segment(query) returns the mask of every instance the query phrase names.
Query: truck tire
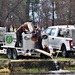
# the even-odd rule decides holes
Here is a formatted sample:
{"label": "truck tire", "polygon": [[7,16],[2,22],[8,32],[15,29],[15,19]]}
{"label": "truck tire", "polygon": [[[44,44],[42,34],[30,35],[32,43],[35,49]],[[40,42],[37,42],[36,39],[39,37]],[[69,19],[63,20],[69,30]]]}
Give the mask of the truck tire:
{"label": "truck tire", "polygon": [[66,52],[66,47],[64,46],[61,47],[62,53],[63,58],[64,57],[68,57],[69,55],[67,51]]}
{"label": "truck tire", "polygon": [[7,50],[7,55],[8,59],[12,59],[12,51],[9,47]]}
{"label": "truck tire", "polygon": [[13,56],[12,54],[13,59],[17,59],[17,53],[16,49],[13,49]]}

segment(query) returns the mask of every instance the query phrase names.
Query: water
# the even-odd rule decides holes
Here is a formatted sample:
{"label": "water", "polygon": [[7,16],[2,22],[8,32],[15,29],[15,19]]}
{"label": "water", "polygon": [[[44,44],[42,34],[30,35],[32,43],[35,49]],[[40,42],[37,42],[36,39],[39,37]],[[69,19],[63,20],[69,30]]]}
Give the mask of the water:
{"label": "water", "polygon": [[55,59],[54,58],[52,54],[50,56],[53,61],[55,65],[56,69],[57,70],[61,69],[59,65],[58,64],[57,60]]}
{"label": "water", "polygon": [[0,74],[1,75],[75,75],[75,73],[70,73],[64,74],[66,73],[60,74],[18,74],[20,73],[13,74],[1,73]]}
{"label": "water", "polygon": [[75,75],[75,73],[73,74],[11,74],[14,75]]}

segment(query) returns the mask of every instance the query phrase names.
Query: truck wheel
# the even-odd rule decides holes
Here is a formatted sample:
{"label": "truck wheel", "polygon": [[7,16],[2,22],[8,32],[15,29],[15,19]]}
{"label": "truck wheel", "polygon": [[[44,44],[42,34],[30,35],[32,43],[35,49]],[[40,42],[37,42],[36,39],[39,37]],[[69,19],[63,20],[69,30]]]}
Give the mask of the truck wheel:
{"label": "truck wheel", "polygon": [[7,56],[10,60],[12,57],[12,50],[11,49],[7,49]]}
{"label": "truck wheel", "polygon": [[17,59],[17,53],[16,49],[13,49],[13,56],[12,54],[13,58],[13,59]]}
{"label": "truck wheel", "polygon": [[67,51],[66,52],[66,47],[64,46],[63,45],[61,49],[62,51],[62,56],[64,57],[68,57],[69,55]]}

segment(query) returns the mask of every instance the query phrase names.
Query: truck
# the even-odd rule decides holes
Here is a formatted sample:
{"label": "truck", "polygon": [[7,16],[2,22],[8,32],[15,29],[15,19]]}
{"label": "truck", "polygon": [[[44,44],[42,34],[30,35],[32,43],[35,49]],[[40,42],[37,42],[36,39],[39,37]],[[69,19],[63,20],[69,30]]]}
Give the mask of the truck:
{"label": "truck", "polygon": [[4,51],[2,47],[1,46],[4,44],[5,40],[5,39],[6,27],[0,27],[0,49],[0,53],[4,53]]}
{"label": "truck", "polygon": [[[52,46],[53,49],[56,53],[58,49],[59,53],[60,51],[63,57],[69,57],[70,53],[74,53],[75,51],[75,26],[73,25],[58,25],[56,26],[50,26],[43,32],[42,37],[43,37],[43,41],[44,43],[45,41],[44,45],[43,44],[42,42],[43,47],[45,44],[45,46],[49,46],[47,47]],[[50,45],[48,45],[48,44],[49,44]]]}
{"label": "truck", "polygon": [[[30,57],[36,55],[40,56],[42,58],[47,57],[45,55],[37,51],[34,50],[36,49],[35,46],[36,40],[35,39],[37,38],[32,38],[33,34],[34,33],[26,34],[23,32],[22,35],[22,44],[21,42],[20,47],[15,47],[16,39],[16,33],[14,32],[5,32],[5,35],[4,33],[5,36],[4,37],[5,41],[4,39],[4,43],[5,44],[1,45],[1,49],[2,47],[4,51],[4,55],[5,53],[9,59],[17,59],[19,55],[20,56]],[[33,27],[32,24],[27,22],[28,26],[28,27],[31,33],[33,31]],[[46,52],[50,53],[50,49],[49,48]],[[51,50],[52,50],[52,49],[50,46]],[[45,50],[44,47],[43,50]],[[19,38],[19,37],[18,36],[18,38]],[[38,41],[39,41],[39,40],[38,39]],[[44,53],[44,52],[43,51],[43,53]]]}

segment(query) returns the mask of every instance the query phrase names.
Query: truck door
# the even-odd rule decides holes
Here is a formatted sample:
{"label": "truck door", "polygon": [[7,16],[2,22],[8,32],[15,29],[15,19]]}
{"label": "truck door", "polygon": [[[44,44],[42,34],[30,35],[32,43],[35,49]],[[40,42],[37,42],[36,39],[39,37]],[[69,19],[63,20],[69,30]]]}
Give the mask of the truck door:
{"label": "truck door", "polygon": [[58,32],[60,31],[59,28],[52,28],[50,38],[51,41],[52,39],[51,44],[52,42],[52,47],[55,49],[59,49],[62,41],[62,38],[60,37],[62,37],[60,33]]}
{"label": "truck door", "polygon": [[54,48],[56,44],[55,35],[56,37],[56,30],[57,32],[56,28],[48,28],[46,31],[47,35],[48,33],[49,41],[49,45],[50,45]]}
{"label": "truck door", "polygon": [[53,44],[52,39],[51,32],[52,28],[48,28],[47,27],[46,32],[48,35],[49,40],[47,41],[49,41],[49,45],[53,46],[52,45],[52,42]]}
{"label": "truck door", "polygon": [[59,45],[58,40],[60,43],[61,39],[60,42],[58,38],[57,39],[58,32],[58,28],[50,27],[52,28],[48,28],[46,31],[47,35],[48,33],[49,41],[49,45],[51,45],[54,49],[58,49],[59,47]]}
{"label": "truck door", "polygon": [[56,28],[52,28],[51,31],[49,38],[49,43],[53,46],[51,47],[56,48],[57,42],[56,37],[57,29]]}

